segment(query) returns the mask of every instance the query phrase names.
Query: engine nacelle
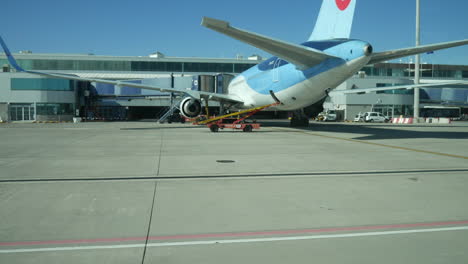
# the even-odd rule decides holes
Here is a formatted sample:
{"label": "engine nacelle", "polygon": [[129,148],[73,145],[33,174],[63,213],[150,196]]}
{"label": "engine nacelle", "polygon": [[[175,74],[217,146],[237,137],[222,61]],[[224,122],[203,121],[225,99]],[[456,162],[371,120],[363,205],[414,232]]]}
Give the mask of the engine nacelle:
{"label": "engine nacelle", "polygon": [[180,106],[180,111],[182,115],[188,118],[193,118],[199,116],[202,110],[202,108],[200,100],[195,99],[191,97],[186,97],[181,101]]}
{"label": "engine nacelle", "polygon": [[372,45],[368,44],[364,47],[364,53],[366,56],[370,56],[373,52],[373,48]]}

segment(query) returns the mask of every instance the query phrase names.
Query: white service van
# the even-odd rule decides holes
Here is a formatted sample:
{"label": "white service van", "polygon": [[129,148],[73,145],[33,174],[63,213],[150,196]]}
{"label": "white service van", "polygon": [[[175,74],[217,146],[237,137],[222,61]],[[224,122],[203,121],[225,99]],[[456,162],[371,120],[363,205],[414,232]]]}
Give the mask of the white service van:
{"label": "white service van", "polygon": [[390,119],[382,114],[378,112],[368,112],[364,113],[364,121],[367,122],[388,122]]}

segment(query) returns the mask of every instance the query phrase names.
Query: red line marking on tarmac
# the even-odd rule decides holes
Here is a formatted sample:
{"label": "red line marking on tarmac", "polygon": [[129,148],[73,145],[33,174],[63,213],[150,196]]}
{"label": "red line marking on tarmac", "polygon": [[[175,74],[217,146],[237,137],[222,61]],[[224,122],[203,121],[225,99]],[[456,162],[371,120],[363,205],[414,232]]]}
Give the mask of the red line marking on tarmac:
{"label": "red line marking on tarmac", "polygon": [[[149,240],[155,241],[170,240],[195,239],[208,238],[218,238],[241,237],[258,236],[281,235],[303,234],[348,231],[380,230],[387,229],[401,229],[419,227],[447,226],[462,225],[468,224],[468,220],[464,220],[460,221],[450,221],[426,223],[400,224],[369,226],[347,227],[324,228],[318,229],[288,230],[266,231],[243,232],[233,233],[222,233],[200,234],[182,235],[152,236],[147,239]],[[68,244],[101,243],[112,242],[116,243],[120,242],[139,241],[146,241],[146,237],[129,237],[127,238],[114,238],[92,239],[62,240],[36,241],[1,242],[0,241],[0,246],[17,246],[57,244],[63,245]]]}
{"label": "red line marking on tarmac", "polygon": [[92,243],[117,242],[139,241],[145,241],[147,237],[136,237],[130,238],[132,237],[128,238],[114,238],[92,239],[88,239],[66,240],[60,240],[38,241],[31,241],[9,242],[0,242],[0,246],[8,246],[29,245],[36,245],[57,244],[71,244]]}

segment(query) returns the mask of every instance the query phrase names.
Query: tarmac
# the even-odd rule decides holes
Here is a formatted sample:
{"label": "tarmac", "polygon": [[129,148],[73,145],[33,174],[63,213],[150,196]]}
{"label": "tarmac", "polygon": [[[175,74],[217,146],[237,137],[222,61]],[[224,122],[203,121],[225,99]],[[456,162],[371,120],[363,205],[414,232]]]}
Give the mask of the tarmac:
{"label": "tarmac", "polygon": [[310,128],[289,128],[286,120],[278,121],[270,120],[259,130],[251,133],[229,130],[213,133],[206,127],[187,124],[158,124],[154,122],[122,122],[39,124],[0,124],[0,263],[295,263],[468,263],[468,123],[458,122],[448,125],[405,125],[350,123],[311,123]]}

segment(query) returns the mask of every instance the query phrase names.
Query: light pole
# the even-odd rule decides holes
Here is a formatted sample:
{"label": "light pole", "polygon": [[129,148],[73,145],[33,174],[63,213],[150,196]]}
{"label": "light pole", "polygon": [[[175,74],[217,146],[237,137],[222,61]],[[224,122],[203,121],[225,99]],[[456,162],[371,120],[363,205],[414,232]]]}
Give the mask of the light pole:
{"label": "light pole", "polygon": [[[420,46],[420,0],[416,0],[416,46]],[[414,117],[415,119],[419,118],[419,98],[420,92],[419,88],[414,88]],[[415,57],[415,73],[414,82],[417,86],[420,82],[420,56],[418,53]],[[414,120],[415,123],[418,120]]]}

